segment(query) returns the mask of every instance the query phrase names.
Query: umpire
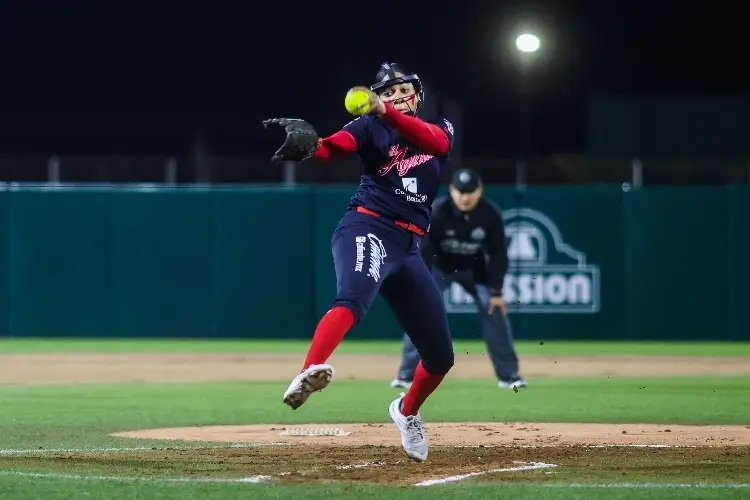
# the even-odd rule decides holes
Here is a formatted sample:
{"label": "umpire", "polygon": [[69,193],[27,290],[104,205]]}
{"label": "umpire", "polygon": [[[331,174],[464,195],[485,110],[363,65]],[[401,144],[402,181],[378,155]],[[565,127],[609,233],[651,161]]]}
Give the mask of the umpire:
{"label": "umpire", "polygon": [[[527,383],[519,376],[519,362],[514,348],[512,334],[502,293],[503,282],[508,269],[508,261],[504,226],[500,210],[493,203],[482,198],[483,188],[481,179],[477,173],[469,169],[460,169],[453,174],[449,188],[450,195],[435,199],[429,232],[420,242],[423,258],[429,267],[441,291],[445,291],[453,281],[460,284],[477,302],[483,337],[501,388],[526,387]],[[392,387],[410,387],[420,355],[408,336],[404,335],[402,361],[397,378],[391,383]]]}

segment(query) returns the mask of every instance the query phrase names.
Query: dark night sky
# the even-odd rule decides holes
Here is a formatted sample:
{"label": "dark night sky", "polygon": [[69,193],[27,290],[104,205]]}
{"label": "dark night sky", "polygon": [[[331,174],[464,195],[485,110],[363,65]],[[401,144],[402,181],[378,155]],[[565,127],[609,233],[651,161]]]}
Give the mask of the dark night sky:
{"label": "dark night sky", "polygon": [[300,116],[313,122],[322,134],[332,133],[349,120],[343,108],[343,95],[352,85],[369,85],[381,61],[401,61],[420,74],[430,87],[462,104],[465,154],[490,155],[512,150],[517,131],[518,85],[513,63],[505,50],[517,22],[533,21],[543,39],[543,57],[533,69],[529,87],[534,95],[531,110],[539,151],[580,151],[584,142],[586,98],[590,92],[627,91],[747,92],[749,88],[744,18],[736,9],[707,9],[704,3],[680,3],[678,9],[673,2],[546,0],[434,2],[430,8],[415,2],[372,3],[357,12],[349,2],[263,2],[251,7],[248,1],[154,1],[149,8],[147,2],[6,0],[0,8],[0,31],[2,112],[0,116],[0,148],[5,151],[62,148],[73,150],[144,151],[186,148],[194,126],[206,130],[210,147],[230,152],[266,152],[277,143],[263,134],[258,121],[269,116]]}

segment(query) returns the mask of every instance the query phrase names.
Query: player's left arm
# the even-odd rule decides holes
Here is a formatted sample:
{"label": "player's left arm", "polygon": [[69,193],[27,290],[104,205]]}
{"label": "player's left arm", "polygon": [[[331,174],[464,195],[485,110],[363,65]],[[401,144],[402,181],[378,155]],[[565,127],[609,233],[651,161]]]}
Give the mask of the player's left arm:
{"label": "player's left arm", "polygon": [[286,138],[283,144],[275,153],[272,158],[273,162],[295,161],[299,162],[311,158],[318,161],[331,161],[340,159],[358,151],[367,140],[368,134],[367,120],[357,119],[352,121],[337,132],[327,137],[321,138],[310,123],[302,119],[286,118],[276,118],[262,121],[265,127],[272,125],[283,127],[286,133]]}
{"label": "player's left arm", "polygon": [[504,278],[508,271],[509,263],[507,252],[506,240],[504,223],[501,214],[500,209],[490,202],[487,206],[488,220],[487,231],[488,233],[486,241],[487,267],[490,292],[493,297],[502,297]]}
{"label": "player's left arm", "polygon": [[417,117],[404,114],[398,111],[389,103],[385,103],[385,110],[381,118],[410,142],[426,153],[436,156],[445,156],[449,154],[453,143],[453,127],[447,120],[443,119],[441,125],[426,122]]}
{"label": "player's left arm", "polygon": [[316,161],[334,161],[348,156],[358,150],[357,142],[353,135],[348,130],[341,130],[329,136],[318,140],[318,147],[312,157]]}
{"label": "player's left arm", "polygon": [[369,119],[365,117],[359,117],[349,122],[340,130],[330,136],[320,139],[317,150],[313,156],[314,159],[320,161],[328,161],[337,160],[345,157],[357,152],[367,143],[369,136]]}

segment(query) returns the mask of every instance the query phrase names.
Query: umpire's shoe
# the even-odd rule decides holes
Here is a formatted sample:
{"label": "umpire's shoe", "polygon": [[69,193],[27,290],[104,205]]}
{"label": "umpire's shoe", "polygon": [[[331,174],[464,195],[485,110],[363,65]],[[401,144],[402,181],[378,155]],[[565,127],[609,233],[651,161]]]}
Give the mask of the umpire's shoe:
{"label": "umpire's shoe", "polygon": [[500,380],[498,383],[499,388],[505,389],[526,388],[528,384],[524,379],[520,378],[509,380]]}
{"label": "umpire's shoe", "polygon": [[284,395],[283,402],[295,410],[302,405],[313,392],[320,391],[329,385],[334,373],[333,366],[326,364],[312,365],[294,378]]}
{"label": "umpire's shoe", "polygon": [[408,389],[412,386],[412,381],[398,378],[396,378],[391,382],[390,387],[395,388],[403,388]]}

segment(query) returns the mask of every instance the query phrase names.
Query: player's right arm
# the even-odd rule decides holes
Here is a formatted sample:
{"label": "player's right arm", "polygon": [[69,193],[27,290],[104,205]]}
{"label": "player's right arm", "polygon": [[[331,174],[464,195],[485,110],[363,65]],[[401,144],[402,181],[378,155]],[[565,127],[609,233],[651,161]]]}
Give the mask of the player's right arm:
{"label": "player's right arm", "polygon": [[338,160],[356,152],[360,149],[367,139],[367,120],[361,118],[357,118],[346,125],[341,130],[330,136],[320,139],[318,148],[312,158],[319,161],[327,161]]}

